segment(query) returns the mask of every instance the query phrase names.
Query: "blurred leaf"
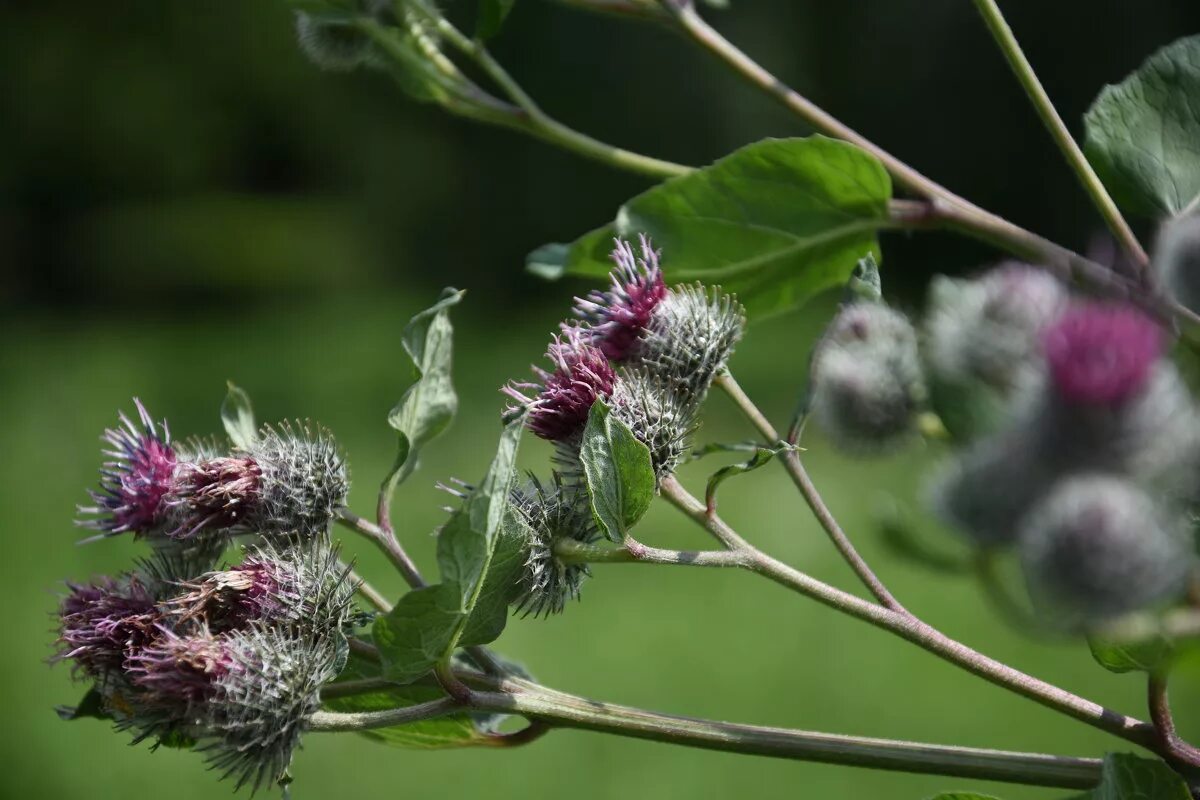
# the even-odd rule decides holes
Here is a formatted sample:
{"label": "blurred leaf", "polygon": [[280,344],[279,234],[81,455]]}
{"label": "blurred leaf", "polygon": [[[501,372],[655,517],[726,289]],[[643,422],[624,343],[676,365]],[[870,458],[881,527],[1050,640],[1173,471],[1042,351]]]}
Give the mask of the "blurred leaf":
{"label": "blurred leaf", "polygon": [[706,490],[706,505],[710,510],[716,508],[716,492],[721,483],[733,476],[753,471],[768,463],[777,455],[786,450],[797,449],[789,445],[784,445],[774,448],[756,447],[753,456],[747,461],[726,466],[716,471],[708,480]]}
{"label": "blurred leaf", "polygon": [[1101,783],[1091,793],[1083,796],[1088,800],[1192,800],[1191,794],[1182,778],[1161,760],[1135,756],[1131,754],[1107,754],[1104,759]]}
{"label": "blurred leaf", "polygon": [[461,301],[464,292],[447,288],[437,303],[413,316],[404,328],[401,338],[403,347],[414,367],[416,379],[388,415],[388,424],[399,433],[397,456],[391,470],[384,480],[384,491],[390,494],[414,470],[420,449],[447,429],[456,413],[458,400],[451,381],[453,330],[449,317],[449,309]]}
{"label": "blurred leaf", "polygon": [[1088,636],[1088,642],[1092,655],[1096,662],[1109,671],[1116,673],[1124,673],[1137,671],[1151,673],[1157,671],[1166,665],[1174,655],[1174,647],[1168,638],[1157,632],[1147,638],[1134,642],[1111,640],[1095,634]]}
{"label": "blurred leaf", "polygon": [[580,454],[594,517],[608,538],[616,542],[622,541],[630,528],[644,515],[654,496],[656,481],[649,448],[636,438],[625,423],[611,415],[609,407],[598,398],[592,405],[583,435]]}
{"label": "blurred leaf", "polygon": [[971,792],[951,792],[947,793],[942,793],[926,799],[928,800],[999,800],[995,796],[982,794]]}
{"label": "blurred leaf", "polygon": [[928,523],[923,524],[919,521],[911,508],[902,505],[891,497],[886,497],[876,510],[875,517],[879,527],[881,543],[894,555],[937,572],[948,574],[967,574],[973,569],[973,560],[970,554],[961,550],[949,551],[944,544],[936,545],[926,531]]}
{"label": "blurred leaf", "polygon": [[480,0],[476,26],[476,36],[481,39],[488,39],[498,34],[502,28],[505,20],[515,4],[515,0]]}
{"label": "blurred leaf", "polygon": [[227,381],[228,390],[221,407],[221,418],[227,434],[235,448],[247,449],[253,445],[257,438],[257,428],[251,402],[247,393],[231,381]]}
{"label": "blurred leaf", "polygon": [[1174,216],[1200,201],[1200,34],[1178,40],[1155,53],[1121,83],[1104,87],[1085,116],[1085,153],[1119,204],[1128,211],[1152,218]]}
{"label": "blurred leaf", "polygon": [[[489,642],[502,632],[506,618],[501,603],[507,595],[495,584],[486,592],[488,574],[494,562],[498,570],[496,580],[513,575],[514,561],[522,559],[513,550],[513,539],[499,535],[508,504],[510,486],[524,419],[520,417],[507,423],[487,475],[439,532],[438,561],[442,574],[442,583],[409,592],[403,596],[392,611],[376,619],[372,634],[384,660],[384,676],[401,683],[409,683],[427,673],[456,647]],[[469,624],[477,609],[480,616],[474,625]]]}
{"label": "blurred leaf", "polygon": [[752,316],[764,317],[796,308],[821,291],[845,284],[859,260],[868,254],[880,258],[876,231],[887,224],[891,179],[876,159],[850,144],[819,136],[805,138],[768,139],[747,146],[705,168],[669,180],[628,201],[619,210],[612,225],[589,232],[569,246],[543,246],[530,255],[528,267],[542,275],[568,274],[598,278],[607,275],[611,266],[607,258],[611,237],[647,233],[664,252],[670,280],[716,283],[737,294]]}

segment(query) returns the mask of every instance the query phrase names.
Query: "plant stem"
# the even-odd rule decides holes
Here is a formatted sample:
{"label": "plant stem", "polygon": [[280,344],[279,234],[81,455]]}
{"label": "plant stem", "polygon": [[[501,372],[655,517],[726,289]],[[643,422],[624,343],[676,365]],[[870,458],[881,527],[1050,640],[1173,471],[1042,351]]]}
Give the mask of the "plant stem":
{"label": "plant stem", "polygon": [[1148,263],[1148,256],[1080,148],[1070,133],[1035,73],[995,0],[973,0],[977,9],[1041,120],[1114,236],[1132,258],[1137,266],[1144,270]]}
{"label": "plant stem", "polygon": [[[907,613],[857,551],[828,508],[807,473],[796,450],[787,450],[778,455],[781,462],[804,498],[810,509],[839,552],[855,573],[881,604],[888,608],[901,613]],[[745,393],[730,373],[726,371],[714,381],[727,394],[764,438],[769,446],[774,446],[782,442],[777,431]]]}
{"label": "plant stem", "polygon": [[[773,558],[747,544],[745,568],[834,609],[892,633],[975,675],[1054,710],[1149,749],[1155,749],[1158,745],[1154,727],[1148,723],[1126,716],[1040,680],[986,656],[949,637],[905,611],[897,611],[868,601],[824,583]],[[662,482],[661,495],[700,525],[723,537],[735,536],[744,542],[725,522],[715,515],[708,515],[703,503],[688,493],[674,480]]]}
{"label": "plant stem", "polygon": [[[390,525],[386,528],[371,522],[355,514],[347,508],[338,509],[337,520],[338,524],[361,533],[376,544],[385,554],[411,588],[423,588],[426,584],[415,564],[404,549],[394,532],[390,529]],[[387,509],[381,495],[380,508]],[[380,519],[387,519],[387,515],[382,515]]]}
{"label": "plant stem", "polygon": [[658,713],[591,700],[525,683],[523,688],[503,692],[472,691],[467,706],[449,698],[392,710],[352,713],[319,712],[309,719],[310,731],[359,731],[443,716],[464,709],[519,714],[533,721],[559,727],[571,727],[714,750],[815,762],[1067,788],[1089,788],[1100,780],[1099,760],[936,745],[720,722]]}
{"label": "plant stem", "polygon": [[1148,701],[1151,717],[1157,731],[1162,750],[1169,759],[1194,767],[1200,767],[1200,749],[1189,744],[1178,735],[1168,700],[1167,678],[1165,674],[1150,674],[1148,678]]}
{"label": "plant stem", "polygon": [[647,546],[629,538],[622,547],[600,547],[563,538],[554,544],[554,555],[563,563],[628,563],[671,564],[716,567],[745,567],[744,559],[740,552],[731,550],[689,551],[669,550]]}
{"label": "plant stem", "polygon": [[339,567],[345,570],[348,580],[357,585],[357,592],[361,595],[379,611],[386,614],[392,610],[392,603],[379,591],[354,570],[343,563],[339,561]]}

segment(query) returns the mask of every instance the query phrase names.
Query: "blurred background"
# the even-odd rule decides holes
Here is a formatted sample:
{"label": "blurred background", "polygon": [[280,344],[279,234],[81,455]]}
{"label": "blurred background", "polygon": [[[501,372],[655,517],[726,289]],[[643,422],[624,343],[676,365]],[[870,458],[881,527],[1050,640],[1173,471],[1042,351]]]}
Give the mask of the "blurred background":
{"label": "blurred background", "polygon": [[[318,73],[295,49],[291,15],[276,2],[130,0],[114,4],[17,0],[0,10],[0,242],[5,264],[0,296],[0,523],[9,556],[0,561],[0,600],[9,616],[0,668],[7,722],[0,731],[0,796],[127,798],[169,791],[174,800],[220,797],[228,792],[192,753],[131,748],[96,720],[61,723],[52,710],[83,695],[64,667],[46,667],[60,581],[122,570],[141,549],[127,538],[79,548],[71,520],[100,462],[98,436],[137,395],[179,435],[215,432],[226,378],[249,390],[262,420],[311,416],[337,432],[358,478],[351,504],[366,512],[395,445],[384,417],[411,377],[398,340],[403,324],[449,283],[470,290],[455,312],[460,418],[397,497],[398,526],[418,561],[432,568],[432,531],[443,519],[435,479],[479,476],[489,461],[504,380],[525,374],[581,285],[544,283],[522,272],[524,254],[546,241],[565,241],[611,218],[618,204],[649,184],[501,130],[483,129],[406,100],[383,75]],[[948,667],[912,647],[746,575],[600,565],[580,602],[552,621],[514,620],[498,647],[550,685],[597,698],[679,713],[846,733],[1088,755],[1124,745]],[[982,205],[1076,249],[1086,249],[1100,223],[1024,100],[969,3],[962,0],[734,0],[732,10],[709,15],[724,32],[789,83],[928,174]],[[761,798],[922,798],[940,789],[977,788],[1008,798],[1060,798],[1059,792],[724,755],[565,730],[514,752],[396,750],[347,735],[311,735],[295,766],[295,797],[725,797],[750,790]],[[677,38],[652,29],[522,0],[493,49],[547,110],[580,130],[648,154],[700,165],[761,136],[805,134],[796,121]],[[971,580],[936,575],[887,554],[871,521],[877,498],[915,499],[933,452],[914,450],[883,462],[852,463],[831,454],[814,435],[808,461],[830,504],[904,602],[944,630],[1003,660],[1128,712],[1143,714],[1142,682],[1100,671],[1080,644],[1036,642],[1004,627]],[[1200,7],[1192,0],[1010,0],[1010,21],[1072,130],[1101,85],[1121,78],[1157,47],[1200,28]],[[722,512],[756,543],[820,577],[855,585],[781,473],[767,469],[724,488]],[[830,312],[829,302],[755,326],[731,365],[745,387],[782,424],[800,391],[808,347]],[[930,273],[967,271],[997,256],[949,235],[885,239],[885,287],[900,304],[917,309]],[[641,525],[641,539],[665,546],[701,546],[701,537],[659,507]],[[701,441],[745,439],[750,433],[722,397],[712,398]],[[1185,735],[1200,738],[1200,686],[1181,684],[1173,692]],[[364,572],[394,595],[402,589],[367,543],[348,541]],[[714,464],[700,461],[683,472],[697,492]],[[526,445],[525,465],[544,469],[545,450]]]}

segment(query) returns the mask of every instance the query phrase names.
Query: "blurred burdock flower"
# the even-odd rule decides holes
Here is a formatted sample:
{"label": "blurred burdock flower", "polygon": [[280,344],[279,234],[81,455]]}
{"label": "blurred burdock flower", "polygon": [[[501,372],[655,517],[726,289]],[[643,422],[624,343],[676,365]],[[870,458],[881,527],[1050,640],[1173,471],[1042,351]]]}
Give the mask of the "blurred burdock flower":
{"label": "blurred burdock flower", "polygon": [[853,453],[874,453],[892,448],[906,440],[914,431],[915,416],[924,398],[924,387],[915,333],[906,316],[882,304],[858,302],[846,306],[837,314],[814,352],[811,369],[810,411],[814,419],[840,449]]}
{"label": "blurred burdock flower", "polygon": [[597,397],[609,397],[613,391],[616,375],[603,352],[587,342],[587,335],[579,327],[568,327],[555,337],[546,354],[554,366],[553,373],[532,366],[537,382],[511,382],[501,390],[518,404],[507,409],[506,415],[528,410],[527,426],[534,434],[549,441],[562,442],[576,437],[584,428],[591,407]]}
{"label": "blurred burdock flower", "polygon": [[172,502],[175,526],[171,536],[188,541],[208,531],[251,532],[273,537],[325,535],[338,507],[343,505],[349,488],[347,468],[331,436],[323,429],[285,422],[277,428],[265,427],[257,441],[244,452],[183,466]]}
{"label": "blurred burdock flower", "polygon": [[103,678],[106,673],[120,670],[129,654],[137,651],[155,638],[160,617],[153,594],[135,574],[118,580],[106,579],[96,584],[68,584],[69,592],[61,602],[59,610],[59,649],[53,661],[70,660],[78,672],[94,678]]}
{"label": "blurred burdock flower", "polygon": [[333,635],[340,631],[347,621],[356,585],[348,579],[349,568],[340,564],[337,549],[318,538],[313,540],[298,539],[289,545],[281,546],[265,543],[250,548],[240,564],[223,570],[210,572],[184,584],[185,591],[163,604],[179,623],[197,623],[216,633],[248,627],[254,621],[276,627]]}
{"label": "blurred burdock flower", "polygon": [[659,480],[675,471],[690,446],[690,438],[697,425],[697,406],[686,401],[659,377],[644,370],[626,368],[619,374],[611,396],[612,415],[626,424],[637,439],[647,446],[650,451],[652,465]]}
{"label": "blurred burdock flower", "polygon": [[166,501],[172,489],[178,458],[171,445],[169,429],[165,421],[156,425],[140,401],[135,397],[134,402],[138,412],[138,423],[133,422],[122,411],[119,415],[121,426],[106,431],[102,438],[110,448],[103,453],[113,459],[102,465],[100,489],[89,492],[96,505],[78,507],[79,513],[93,517],[77,520],[78,525],[101,531],[101,537],[113,535],[128,531],[143,535],[158,531],[167,521]]}
{"label": "blurred burdock flower", "polygon": [[608,291],[593,291],[584,298],[576,298],[575,314],[587,324],[585,330],[588,341],[614,362],[623,362],[635,354],[655,310],[668,294],[659,263],[660,252],[655,250],[648,236],[640,233],[639,238],[641,257],[636,256],[629,242],[619,238],[614,239],[615,248],[610,256],[616,265],[610,274],[611,282]]}
{"label": "blurred burdock flower", "polygon": [[698,284],[673,287],[655,308],[631,365],[643,368],[695,406],[701,403],[713,381],[724,368],[743,332],[745,324],[744,310],[734,297],[715,287],[709,289]]}
{"label": "blurred burdock flower", "polygon": [[342,20],[329,19],[316,15],[298,11],[295,20],[297,40],[300,49],[311,62],[322,69],[335,72],[348,72],[368,62],[371,56],[372,43],[366,34],[353,24]]}
{"label": "blurred burdock flower", "polygon": [[542,484],[534,476],[526,486],[512,489],[510,510],[518,516],[527,537],[525,566],[520,594],[515,603],[516,610],[526,615],[546,616],[563,612],[567,600],[579,598],[581,585],[590,574],[586,563],[568,563],[556,556],[554,548],[556,542],[565,541],[592,544],[600,538],[585,490],[571,483],[565,483],[556,472],[552,485]]}
{"label": "blurred burdock flower", "polygon": [[1066,311],[1044,334],[1044,347],[1053,386],[1064,401],[1083,406],[1116,406],[1139,394],[1147,384],[1154,366],[1163,353],[1165,344],[1163,332],[1153,320],[1131,306],[1094,303],[1079,303]]}
{"label": "blurred burdock flower", "polygon": [[1160,232],[1156,245],[1152,265],[1161,282],[1178,302],[1192,311],[1200,310],[1200,211],[1196,211],[1167,222]]}
{"label": "blurred burdock flower", "polygon": [[1195,563],[1181,519],[1171,521],[1150,496],[1130,482],[1112,476],[1084,474],[1063,481],[1030,512],[1021,527],[1020,554],[1030,591],[1040,608],[1069,626],[1098,622],[1126,613],[1143,609],[1180,594]]}

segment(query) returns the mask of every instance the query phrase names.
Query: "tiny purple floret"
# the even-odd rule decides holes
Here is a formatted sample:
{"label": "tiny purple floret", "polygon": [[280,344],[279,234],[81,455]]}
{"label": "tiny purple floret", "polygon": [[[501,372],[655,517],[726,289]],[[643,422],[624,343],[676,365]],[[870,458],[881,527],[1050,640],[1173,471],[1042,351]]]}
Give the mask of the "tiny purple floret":
{"label": "tiny purple floret", "polygon": [[1071,404],[1112,406],[1121,404],[1135,396],[1145,387],[1153,367],[1164,351],[1164,335],[1154,321],[1134,307],[1096,303],[1080,303],[1067,310],[1045,333],[1043,342],[1053,384],[1062,398]]}
{"label": "tiny purple floret", "polygon": [[96,677],[107,670],[116,670],[121,668],[128,654],[141,648],[154,638],[159,617],[154,599],[148,590],[134,578],[125,585],[111,579],[95,584],[68,584],[69,592],[60,605],[60,631],[58,641],[60,649],[54,660],[71,660],[80,671]]}
{"label": "tiny purple floret", "polygon": [[182,466],[177,482],[176,497],[171,503],[183,510],[181,524],[168,534],[174,539],[190,539],[205,530],[225,530],[237,527],[260,500],[262,470],[254,459],[246,457],[218,457]]}
{"label": "tiny purple floret", "polygon": [[179,711],[210,699],[215,681],[238,668],[238,662],[229,648],[227,640],[205,632],[192,636],[181,637],[165,627],[159,627],[157,638],[151,643],[130,655],[125,664],[126,675],[133,683],[144,691],[143,700],[147,705],[167,710]]}
{"label": "tiny purple floret", "polygon": [[576,298],[575,314],[587,324],[585,330],[592,344],[600,349],[611,360],[619,363],[631,357],[657,306],[668,294],[659,263],[660,253],[654,249],[648,237],[642,234],[640,238],[641,258],[636,257],[630,242],[617,238],[611,257],[616,266],[611,272],[611,284],[608,291],[593,291],[584,298]]}
{"label": "tiny purple floret", "polygon": [[[603,352],[587,342],[584,333],[578,328],[566,328],[549,347],[547,356],[556,367],[551,373],[534,366],[533,370],[539,382],[513,382],[501,390],[521,405],[508,408],[508,414],[528,409],[527,427],[537,436],[552,441],[566,441],[584,428],[592,405],[598,397],[610,397],[616,381],[616,375]],[[533,391],[534,397],[527,396],[522,390]]]}

